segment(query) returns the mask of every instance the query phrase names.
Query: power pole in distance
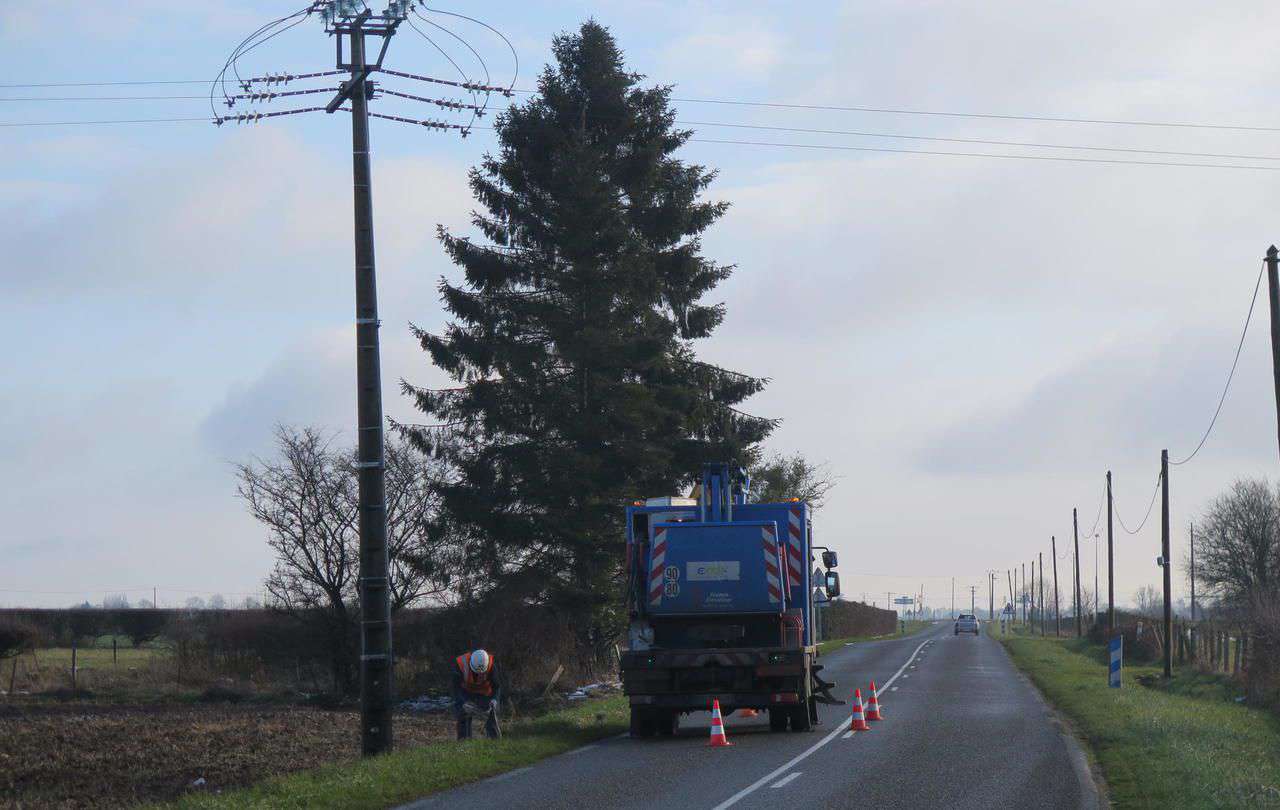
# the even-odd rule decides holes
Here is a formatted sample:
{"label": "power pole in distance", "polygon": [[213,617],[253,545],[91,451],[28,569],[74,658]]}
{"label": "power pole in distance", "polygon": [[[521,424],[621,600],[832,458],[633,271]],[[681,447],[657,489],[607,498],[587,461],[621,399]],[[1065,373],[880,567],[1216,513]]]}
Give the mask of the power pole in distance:
{"label": "power pole in distance", "polygon": [[970,585],[971,595],[971,613],[976,619],[976,586]]}
{"label": "power pole in distance", "polygon": [[1054,585],[1055,621],[1055,637],[1060,637],[1060,606],[1058,582],[1058,571],[1056,551],[1056,536],[1051,536],[1051,551],[1053,563]]}
{"label": "power pole in distance", "polygon": [[1039,554],[1039,568],[1040,572],[1039,583],[1039,592],[1040,626],[1042,638],[1045,634],[1045,619],[1044,586],[1043,555],[1041,551]]}
{"label": "power pole in distance", "polygon": [[1021,566],[1022,583],[1018,595],[1021,605],[1022,624],[1026,626],[1027,620],[1027,605],[1026,592],[1027,588],[1026,577],[1026,564],[1022,562]]}
{"label": "power pole in distance", "polygon": [[1077,510],[1073,508],[1074,565],[1075,611],[1075,620],[1077,637],[1082,637],[1082,627],[1079,556]]}
{"label": "power pole in distance", "polygon": [[1164,630],[1164,676],[1167,680],[1172,677],[1172,623],[1171,600],[1171,580],[1169,504],[1168,452],[1166,448],[1161,454],[1162,521],[1161,535],[1162,547],[1161,564],[1163,568],[1163,588],[1164,604],[1163,608]]}
{"label": "power pole in distance", "polygon": [[1112,489],[1112,472],[1108,470],[1106,476],[1107,533],[1108,549],[1108,577],[1109,591],[1108,614],[1108,626],[1109,634],[1114,635],[1115,631],[1114,582],[1113,512]]}
{"label": "power pole in distance", "polygon": [[1266,252],[1266,261],[1268,277],[1271,327],[1271,340],[1273,360],[1273,374],[1277,408],[1277,435],[1280,439],[1280,281],[1278,269],[1280,265],[1280,253],[1274,244]]}

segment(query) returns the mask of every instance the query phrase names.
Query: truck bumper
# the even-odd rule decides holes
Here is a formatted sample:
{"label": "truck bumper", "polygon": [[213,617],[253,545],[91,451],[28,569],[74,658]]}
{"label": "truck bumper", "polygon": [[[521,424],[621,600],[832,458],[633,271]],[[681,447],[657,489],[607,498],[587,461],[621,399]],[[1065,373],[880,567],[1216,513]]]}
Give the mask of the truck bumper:
{"label": "truck bumper", "polygon": [[655,650],[623,653],[621,664],[623,688],[632,706],[688,710],[707,710],[716,699],[725,710],[736,708],[763,708],[799,704],[807,691],[813,648],[777,648],[741,650]]}

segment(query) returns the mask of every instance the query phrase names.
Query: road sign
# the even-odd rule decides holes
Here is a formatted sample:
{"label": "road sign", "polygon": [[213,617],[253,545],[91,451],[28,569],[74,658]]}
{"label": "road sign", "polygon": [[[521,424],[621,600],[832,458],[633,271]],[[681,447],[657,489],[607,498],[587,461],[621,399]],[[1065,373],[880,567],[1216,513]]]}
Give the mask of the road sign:
{"label": "road sign", "polygon": [[914,598],[907,596],[901,596],[899,597],[895,597],[893,601],[894,604],[903,605],[913,605],[915,601]]}
{"label": "road sign", "polygon": [[1123,649],[1123,636],[1118,635],[1111,639],[1109,646],[1110,661],[1109,670],[1109,687],[1114,688],[1121,688],[1121,680]]}

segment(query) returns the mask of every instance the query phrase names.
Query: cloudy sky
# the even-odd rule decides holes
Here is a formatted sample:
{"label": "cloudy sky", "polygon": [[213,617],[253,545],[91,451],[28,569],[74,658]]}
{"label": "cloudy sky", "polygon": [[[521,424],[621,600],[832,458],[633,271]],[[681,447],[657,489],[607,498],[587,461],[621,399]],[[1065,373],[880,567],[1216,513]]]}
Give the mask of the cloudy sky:
{"label": "cloudy sky", "polygon": [[[823,540],[841,552],[845,591],[855,597],[919,590],[940,607],[972,585],[1071,537],[1071,507],[1079,507],[1082,536],[1095,523],[1106,469],[1114,470],[1118,512],[1132,529],[1146,512],[1164,446],[1178,459],[1195,448],[1218,402],[1266,246],[1280,238],[1275,171],[910,154],[876,149],[1280,167],[1278,52],[1269,40],[1280,16],[1275,3],[1083,2],[1068,4],[905,2],[722,2],[534,2],[465,7],[508,34],[521,57],[520,89],[546,60],[551,36],[592,16],[614,29],[634,70],[675,86],[680,119],[699,132],[684,156],[721,170],[711,194],[733,206],[706,241],[708,253],[739,268],[712,296],[728,305],[728,321],[700,350],[708,360],[773,379],[749,408],[784,420],[770,447],[828,462],[840,483],[817,526]],[[0,41],[11,67],[1,90],[0,315],[5,387],[0,402],[0,502],[10,516],[0,535],[0,604],[58,605],[159,586],[163,604],[195,594],[257,594],[271,560],[261,534],[235,498],[231,463],[268,452],[273,424],[317,425],[348,441],[354,419],[348,122],[315,114],[220,130],[200,121],[106,125],[8,126],[12,123],[202,117],[210,107],[198,98],[31,101],[24,99],[206,95],[207,83],[30,88],[35,83],[207,81],[248,32],[300,4],[239,0],[216,4],[92,1],[62,7],[56,41],[38,4],[0,5]],[[493,143],[487,131],[467,139],[376,121],[373,170],[388,414],[412,417],[395,382],[441,380],[407,333],[410,319],[431,330],[446,322],[433,287],[441,276],[457,277],[433,237],[437,223],[464,228],[470,207],[464,174]],[[1276,428],[1263,300],[1216,428],[1196,459],[1172,473],[1174,543],[1207,500],[1237,476],[1271,476],[1276,466]],[[257,50],[242,63],[249,73],[331,69],[332,47],[310,21]],[[1117,528],[1117,597],[1158,581],[1159,513],[1134,537]],[[1262,130],[1077,123],[716,103],[729,101],[1061,118],[1238,125]],[[409,72],[450,77],[451,65],[409,30],[395,40],[387,64]],[[484,54],[494,81],[510,81],[513,63],[500,39],[436,16]],[[923,137],[1250,156],[1234,159],[948,142]],[[473,78],[480,75],[471,56],[444,33],[428,28]],[[1092,579],[1092,537],[1081,540],[1084,576]],[[736,128],[730,124],[861,133],[843,134]]]}

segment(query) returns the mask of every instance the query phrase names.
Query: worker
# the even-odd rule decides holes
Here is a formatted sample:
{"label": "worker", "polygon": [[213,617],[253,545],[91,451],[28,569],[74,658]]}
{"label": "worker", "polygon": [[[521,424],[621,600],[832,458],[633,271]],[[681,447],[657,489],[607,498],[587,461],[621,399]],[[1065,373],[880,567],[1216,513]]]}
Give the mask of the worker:
{"label": "worker", "polygon": [[486,715],[485,735],[493,740],[500,737],[497,713],[502,687],[496,661],[493,656],[482,648],[458,656],[455,660],[456,665],[453,672],[453,688],[454,708],[457,721],[457,736],[459,740],[470,738],[472,721],[476,715]]}

